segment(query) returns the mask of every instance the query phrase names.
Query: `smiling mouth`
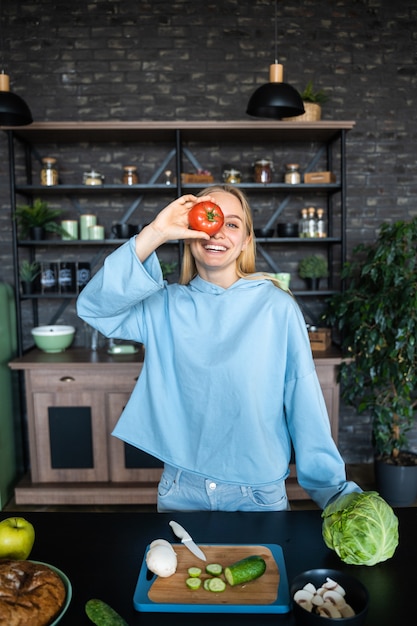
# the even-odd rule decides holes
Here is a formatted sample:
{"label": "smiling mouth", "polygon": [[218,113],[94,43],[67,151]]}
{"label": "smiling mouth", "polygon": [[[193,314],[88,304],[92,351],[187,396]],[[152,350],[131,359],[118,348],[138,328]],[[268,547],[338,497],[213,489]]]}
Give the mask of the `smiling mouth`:
{"label": "smiling mouth", "polygon": [[209,251],[226,251],[227,249],[225,246],[212,244],[208,244],[204,246],[205,249]]}

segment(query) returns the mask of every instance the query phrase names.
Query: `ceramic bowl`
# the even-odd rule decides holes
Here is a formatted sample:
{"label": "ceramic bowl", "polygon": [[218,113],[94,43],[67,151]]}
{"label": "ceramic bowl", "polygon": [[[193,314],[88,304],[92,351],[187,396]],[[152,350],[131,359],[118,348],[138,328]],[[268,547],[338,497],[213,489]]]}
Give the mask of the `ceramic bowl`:
{"label": "ceramic bowl", "polygon": [[72,598],[72,586],[67,576],[60,570],[54,566],[50,564],[37,561],[31,561],[31,562],[47,566],[52,570],[60,577],[63,582],[66,592],[66,597],[65,602],[59,614],[55,619],[49,626],[56,626],[61,620],[63,616],[66,612],[68,608]]}
{"label": "ceramic bowl", "polygon": [[75,328],[73,326],[59,325],[50,325],[48,326],[39,326],[32,329],[32,333],[36,346],[43,351],[50,353],[56,353],[61,352],[70,346],[73,340],[75,332]]}
{"label": "ceramic bowl", "polygon": [[[364,623],[369,604],[369,595],[366,589],[361,582],[352,576],[338,570],[322,568],[324,569],[313,569],[300,573],[292,582],[290,590],[290,595],[293,602],[293,609],[297,625],[302,626],[329,626],[338,624],[340,626],[359,626]],[[293,600],[295,592],[304,588],[305,584],[312,583],[317,590],[326,582],[327,577],[336,582],[346,591],[345,599],[355,612],[354,616],[342,618],[324,617],[312,612],[308,611]]]}
{"label": "ceramic bowl", "polygon": [[277,226],[277,232],[279,237],[298,237],[298,224],[294,223],[278,223]]}
{"label": "ceramic bowl", "polygon": [[263,227],[261,228],[255,228],[254,231],[255,236],[261,238],[273,237],[274,233],[274,228],[269,228]]}

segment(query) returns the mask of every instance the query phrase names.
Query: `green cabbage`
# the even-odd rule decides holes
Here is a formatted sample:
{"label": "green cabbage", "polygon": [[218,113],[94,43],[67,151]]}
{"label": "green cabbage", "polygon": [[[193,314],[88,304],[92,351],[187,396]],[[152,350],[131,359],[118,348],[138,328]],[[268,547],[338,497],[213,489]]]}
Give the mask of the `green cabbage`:
{"label": "green cabbage", "polygon": [[323,538],[327,546],[335,551],[344,563],[371,566],[392,557],[398,544],[399,539],[398,528],[398,519],[386,501],[375,492],[370,491],[359,493],[355,492],[340,497],[325,507],[322,513],[323,522],[322,529]]}

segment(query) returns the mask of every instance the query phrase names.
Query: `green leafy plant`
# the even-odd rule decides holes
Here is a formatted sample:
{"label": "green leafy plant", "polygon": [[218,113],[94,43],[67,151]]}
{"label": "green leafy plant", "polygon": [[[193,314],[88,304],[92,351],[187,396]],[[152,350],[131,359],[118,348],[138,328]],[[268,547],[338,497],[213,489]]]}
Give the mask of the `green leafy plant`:
{"label": "green leafy plant", "polygon": [[160,260],[161,269],[163,274],[163,278],[166,279],[169,275],[174,273],[179,263],[175,262],[169,263],[162,260]]}
{"label": "green leafy plant", "polygon": [[19,271],[19,275],[22,282],[33,282],[37,277],[40,273],[40,267],[39,263],[35,261],[31,262],[27,260],[23,260],[20,265]]}
{"label": "green leafy plant", "polygon": [[317,255],[310,255],[301,260],[298,267],[298,271],[301,278],[322,278],[327,277],[328,273],[328,265],[327,261],[323,256]]}
{"label": "green leafy plant", "polygon": [[340,497],[326,506],[322,513],[323,522],[322,529],[322,534],[327,547],[334,550],[345,563],[356,565],[364,565],[371,566],[388,559],[392,557],[399,542],[398,519],[387,502],[375,492],[370,491],[359,493],[355,492]]}
{"label": "green leafy plant", "polygon": [[392,224],[383,224],[375,244],[356,246],[353,256],[354,261],[345,264],[341,275],[347,285],[343,292],[332,297],[324,317],[325,321],[341,331],[343,359],[340,370],[343,398],[360,412],[367,411],[372,415],[372,435],[376,457],[397,464],[410,464],[410,454],[405,454],[409,432],[414,423],[416,406],[417,344],[417,217],[410,221],[398,221]]}
{"label": "green leafy plant", "polygon": [[327,94],[322,90],[316,91],[314,90],[312,81],[309,81],[304,90],[300,93],[301,97],[304,102],[309,102],[319,104],[324,104],[328,99]]}
{"label": "green leafy plant", "polygon": [[60,209],[51,209],[48,205],[48,203],[38,198],[34,200],[33,205],[20,205],[16,207],[15,217],[19,225],[20,230],[22,237],[29,235],[31,228],[37,227],[41,227],[46,230],[44,231],[56,233],[62,235],[69,235],[56,221],[62,212]]}

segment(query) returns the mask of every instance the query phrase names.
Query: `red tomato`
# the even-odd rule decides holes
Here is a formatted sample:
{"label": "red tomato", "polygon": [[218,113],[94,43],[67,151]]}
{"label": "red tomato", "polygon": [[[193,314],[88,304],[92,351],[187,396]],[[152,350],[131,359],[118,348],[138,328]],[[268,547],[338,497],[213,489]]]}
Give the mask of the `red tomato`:
{"label": "red tomato", "polygon": [[202,231],[212,236],[222,228],[224,221],[224,216],[222,211],[218,205],[210,201],[203,201],[194,205],[188,215],[190,229]]}

